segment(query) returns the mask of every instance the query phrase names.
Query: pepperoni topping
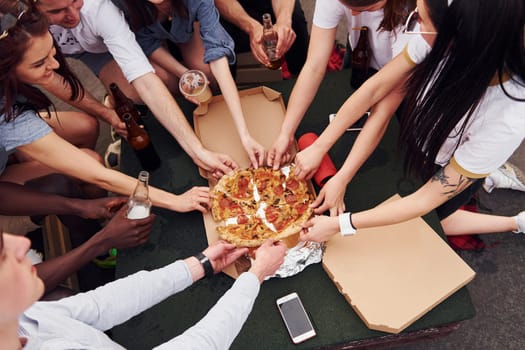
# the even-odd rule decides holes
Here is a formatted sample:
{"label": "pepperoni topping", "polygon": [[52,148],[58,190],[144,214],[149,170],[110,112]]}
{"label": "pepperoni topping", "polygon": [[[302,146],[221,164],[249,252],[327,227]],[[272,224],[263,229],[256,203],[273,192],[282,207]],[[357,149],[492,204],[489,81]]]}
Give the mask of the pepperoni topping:
{"label": "pepperoni topping", "polygon": [[260,191],[264,191],[267,187],[268,183],[268,180],[266,179],[264,180],[259,182],[258,187],[257,185],[257,189]]}
{"label": "pepperoni topping", "polygon": [[238,197],[243,198],[248,196],[249,194],[246,192],[248,191],[249,179],[245,177],[240,177],[237,184],[238,188],[237,193]]}
{"label": "pepperoni topping", "polygon": [[230,209],[232,213],[237,214],[243,214],[243,211],[240,205],[236,203],[231,203],[230,207],[228,208]]}
{"label": "pepperoni topping", "polygon": [[284,219],[273,223],[276,230],[280,231],[286,227],[290,221],[289,219],[287,220]]}
{"label": "pepperoni topping", "polygon": [[219,202],[219,206],[223,209],[229,208],[232,202],[227,198],[222,198]]}
{"label": "pepperoni topping", "polygon": [[248,221],[248,217],[245,215],[239,215],[237,218],[237,224],[246,224]]}
{"label": "pepperoni topping", "polygon": [[285,199],[288,204],[292,204],[296,202],[297,202],[297,196],[293,194],[287,194],[285,197]]}
{"label": "pepperoni topping", "polygon": [[295,190],[299,187],[299,183],[296,179],[290,178],[289,177],[286,181],[286,187],[290,189],[291,190]]}
{"label": "pepperoni topping", "polygon": [[274,187],[274,194],[278,196],[282,195],[284,192],[284,188],[280,185]]}
{"label": "pepperoni topping", "polygon": [[308,206],[308,204],[306,203],[300,203],[295,206],[295,210],[297,211],[299,215],[301,215],[307,210]]}
{"label": "pepperoni topping", "polygon": [[276,221],[279,217],[279,213],[277,209],[274,207],[270,206],[266,208],[265,213],[267,221],[271,222],[272,223]]}

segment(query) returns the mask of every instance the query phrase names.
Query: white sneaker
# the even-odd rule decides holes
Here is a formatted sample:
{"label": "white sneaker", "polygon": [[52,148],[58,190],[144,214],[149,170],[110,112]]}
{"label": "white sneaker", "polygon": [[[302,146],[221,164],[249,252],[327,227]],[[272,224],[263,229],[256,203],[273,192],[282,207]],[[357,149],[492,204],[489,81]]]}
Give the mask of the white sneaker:
{"label": "white sneaker", "polygon": [[515,233],[525,233],[525,211],[523,211],[514,217],[515,221],[516,220],[518,228],[516,231],[512,231]]}
{"label": "white sneaker", "polygon": [[489,193],[495,188],[511,189],[521,191],[525,191],[525,175],[517,168],[509,163],[505,163],[505,164],[489,175],[484,181],[483,188]]}

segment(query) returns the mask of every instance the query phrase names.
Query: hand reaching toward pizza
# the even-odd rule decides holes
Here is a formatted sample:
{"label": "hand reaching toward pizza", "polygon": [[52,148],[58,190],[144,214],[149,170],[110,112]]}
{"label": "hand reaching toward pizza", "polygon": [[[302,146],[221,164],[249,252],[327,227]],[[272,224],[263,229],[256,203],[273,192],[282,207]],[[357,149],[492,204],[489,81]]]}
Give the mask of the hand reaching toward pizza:
{"label": "hand reaching toward pizza", "polygon": [[248,248],[237,248],[234,244],[228,243],[224,241],[217,241],[204,250],[203,253],[209,259],[211,263],[215,273],[221,272],[224,268],[232,263],[240,257],[248,252]]}
{"label": "hand reaching toward pizza", "polygon": [[281,241],[276,241],[269,239],[260,246],[255,252],[255,258],[249,271],[250,272],[256,275],[260,282],[262,283],[265,277],[273,275],[282,264],[288,247]]}
{"label": "hand reaching toward pizza", "polygon": [[312,218],[302,225],[303,229],[300,235],[300,240],[303,241],[324,242],[331,238],[331,236],[339,231],[339,221],[337,216],[333,217],[321,215]]}

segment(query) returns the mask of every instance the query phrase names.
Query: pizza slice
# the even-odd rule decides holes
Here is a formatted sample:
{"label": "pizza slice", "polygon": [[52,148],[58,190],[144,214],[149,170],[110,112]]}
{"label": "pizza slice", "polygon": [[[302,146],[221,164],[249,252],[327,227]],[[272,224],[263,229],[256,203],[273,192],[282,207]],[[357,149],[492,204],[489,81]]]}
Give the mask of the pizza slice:
{"label": "pizza slice", "polygon": [[254,216],[244,216],[235,223],[216,227],[220,238],[241,247],[257,247],[263,244],[268,239],[272,237],[275,233],[265,226],[261,218]]}
{"label": "pizza slice", "polygon": [[220,221],[235,217],[242,215],[254,215],[257,209],[256,203],[253,199],[250,201],[239,201],[232,198],[227,194],[223,192],[217,191],[212,192],[212,199],[211,203],[212,207],[212,215],[215,221]]}

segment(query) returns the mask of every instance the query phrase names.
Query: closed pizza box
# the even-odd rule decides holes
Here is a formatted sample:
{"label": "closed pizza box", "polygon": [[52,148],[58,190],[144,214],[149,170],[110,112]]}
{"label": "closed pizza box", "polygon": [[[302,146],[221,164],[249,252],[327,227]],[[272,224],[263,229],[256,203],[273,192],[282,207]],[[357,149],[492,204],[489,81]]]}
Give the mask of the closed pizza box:
{"label": "closed pizza box", "polygon": [[323,260],[323,267],[350,305],[370,329],[393,333],[399,333],[437,305],[472,280],[476,274],[425,221],[419,218],[398,224],[368,229],[360,229],[354,236],[346,237],[336,234],[328,241]]}
{"label": "closed pizza box", "polygon": [[[231,156],[241,168],[248,168],[250,164],[249,158],[244,150],[228,108],[222,96],[214,96],[209,104],[199,106],[194,112],[194,130],[204,146],[210,150],[227,154]],[[243,111],[250,134],[262,145],[268,150],[272,145],[279,133],[285,114],[285,106],[280,92],[263,86],[254,88],[239,91]],[[214,242],[218,240],[218,234],[216,230],[216,224],[210,212],[203,215],[208,242]],[[231,266],[223,271],[235,279],[241,273],[249,268],[251,262],[247,259],[238,261],[235,266]],[[208,179],[211,188],[217,183],[205,170],[199,169],[201,175]]]}

